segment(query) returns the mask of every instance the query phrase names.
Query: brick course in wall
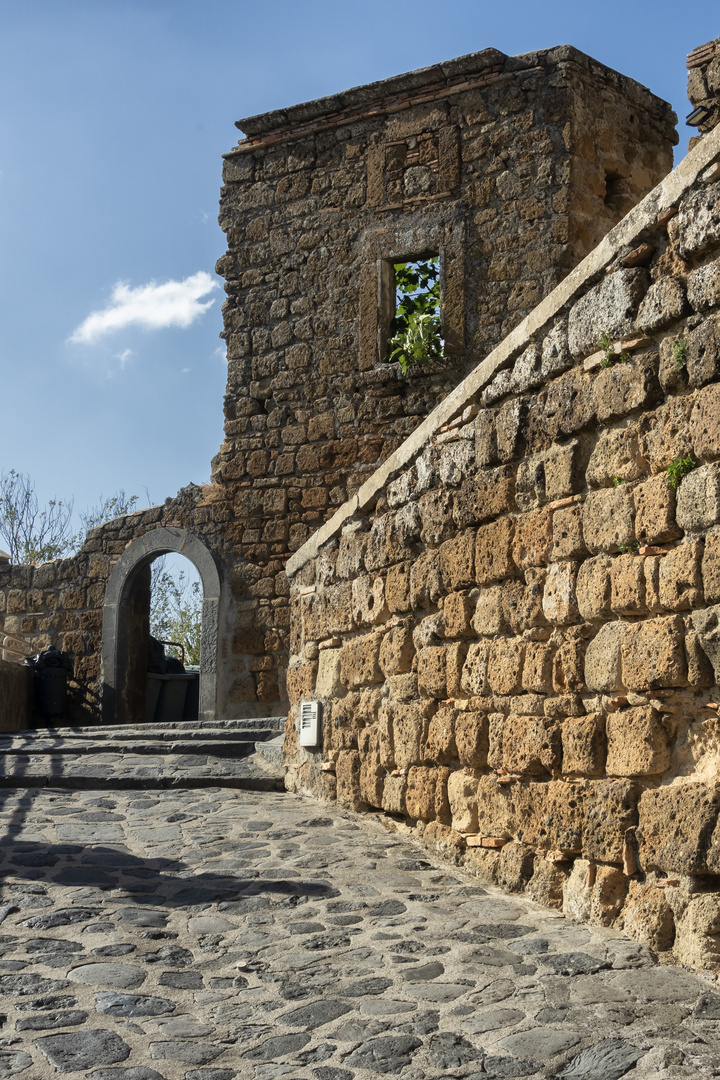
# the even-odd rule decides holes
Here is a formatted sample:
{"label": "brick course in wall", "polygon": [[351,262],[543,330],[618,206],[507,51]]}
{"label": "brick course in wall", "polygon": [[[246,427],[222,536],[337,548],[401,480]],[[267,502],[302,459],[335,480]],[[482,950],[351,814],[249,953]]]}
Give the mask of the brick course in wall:
{"label": "brick course in wall", "polygon": [[[287,723],[285,749],[290,789],[337,800],[352,809],[380,811],[483,878],[594,922],[624,929],[663,955],[697,967],[719,967],[720,874],[717,775],[720,759],[720,287],[720,133],[719,128],[707,134],[689,156],[447,400],[318,535],[291,559],[292,647],[288,684],[294,702]],[[297,703],[313,697],[324,701],[323,748],[310,752],[297,745]],[[674,487],[679,458],[694,466]]]}

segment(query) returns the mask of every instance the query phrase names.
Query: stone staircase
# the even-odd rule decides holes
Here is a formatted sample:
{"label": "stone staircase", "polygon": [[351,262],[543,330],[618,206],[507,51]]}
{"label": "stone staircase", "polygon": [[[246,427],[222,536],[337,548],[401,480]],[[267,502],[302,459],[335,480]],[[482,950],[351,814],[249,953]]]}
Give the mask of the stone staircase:
{"label": "stone staircase", "polygon": [[46,787],[96,789],[142,789],[231,787],[249,790],[283,790],[282,748],[284,717],[269,717],[217,722],[199,721],[182,721],[151,724],[40,728],[0,735],[0,788],[31,788]]}

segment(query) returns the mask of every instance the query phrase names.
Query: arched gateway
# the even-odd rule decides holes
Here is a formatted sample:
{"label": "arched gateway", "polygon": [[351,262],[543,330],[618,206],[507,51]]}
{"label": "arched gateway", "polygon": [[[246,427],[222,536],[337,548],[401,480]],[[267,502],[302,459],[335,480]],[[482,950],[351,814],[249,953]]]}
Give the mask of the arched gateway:
{"label": "arched gateway", "polygon": [[150,564],[159,556],[170,553],[182,554],[194,564],[200,576],[203,591],[199,705],[199,720],[215,720],[218,622],[221,583],[219,571],[212,553],[198,538],[182,528],[162,527],[151,531],[129,544],[114,567],[108,582],[103,609],[102,644],[102,719],[104,723],[133,723],[143,720],[146,679],[148,620],[150,596]]}

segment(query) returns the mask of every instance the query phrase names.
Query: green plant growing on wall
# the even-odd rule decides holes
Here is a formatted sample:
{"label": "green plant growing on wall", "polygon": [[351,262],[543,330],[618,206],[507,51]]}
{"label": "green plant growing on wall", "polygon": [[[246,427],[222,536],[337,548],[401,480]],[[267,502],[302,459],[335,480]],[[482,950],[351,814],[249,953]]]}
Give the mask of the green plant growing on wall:
{"label": "green plant growing on wall", "polygon": [[683,478],[698,465],[689,455],[686,457],[679,457],[674,459],[667,468],[668,482],[673,489],[677,489]]}
{"label": "green plant growing on wall", "polygon": [[627,543],[622,543],[618,544],[618,550],[620,554],[638,554],[641,545],[637,539]]}
{"label": "green plant growing on wall", "polygon": [[626,352],[622,352],[617,355],[614,351],[614,344],[606,331],[603,331],[599,340],[598,344],[604,355],[600,363],[601,368],[609,368],[620,362],[630,362],[630,355]]}
{"label": "green plant growing on wall", "polygon": [[612,481],[614,487],[618,487],[628,483],[628,481],[619,477],[615,476]]}
{"label": "green plant growing on wall", "polygon": [[687,345],[684,338],[679,338],[673,343],[671,351],[672,357],[676,365],[678,371],[683,370],[687,364]]}
{"label": "green plant growing on wall", "polygon": [[389,353],[387,360],[399,362],[403,373],[407,374],[410,367],[419,367],[443,358],[444,350],[440,318],[440,299],[439,256],[423,260],[395,264],[396,296],[396,311],[390,327],[392,335],[388,343]]}

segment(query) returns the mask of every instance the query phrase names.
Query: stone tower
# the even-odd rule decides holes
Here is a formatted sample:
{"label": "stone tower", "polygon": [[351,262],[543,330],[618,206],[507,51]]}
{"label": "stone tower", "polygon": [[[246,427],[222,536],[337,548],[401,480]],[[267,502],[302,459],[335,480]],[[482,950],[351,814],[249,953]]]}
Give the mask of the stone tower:
{"label": "stone tower", "polygon": [[[231,666],[236,669],[230,707],[240,715],[252,700],[282,712],[289,614],[284,563],[440,401],[671,168],[676,118],[668,105],[641,86],[569,46],[513,57],[491,49],[318,100],[237,122],[246,137],[225,158],[220,220],[229,244],[216,269],[227,280],[223,335],[227,344],[228,378],[225,402],[225,441],[214,462],[213,481],[232,508],[234,553],[239,561],[233,590]],[[385,362],[388,327],[394,311],[394,262],[430,254],[440,256],[445,361],[403,377],[398,365]]]}

